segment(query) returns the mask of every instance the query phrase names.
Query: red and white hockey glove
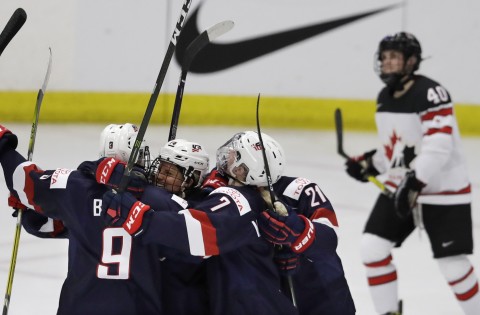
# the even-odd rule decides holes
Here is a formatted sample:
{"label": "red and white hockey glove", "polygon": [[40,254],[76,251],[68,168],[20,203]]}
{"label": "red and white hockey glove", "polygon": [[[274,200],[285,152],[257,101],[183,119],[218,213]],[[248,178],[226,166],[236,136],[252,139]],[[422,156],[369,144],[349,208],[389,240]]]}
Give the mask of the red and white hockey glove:
{"label": "red and white hockey glove", "polygon": [[299,254],[295,253],[288,247],[281,247],[280,249],[276,249],[274,255],[274,261],[281,275],[289,276],[293,275],[297,273],[300,267],[300,263]]}
{"label": "red and white hockey glove", "polygon": [[213,169],[205,178],[202,184],[201,188],[205,190],[212,191],[220,187],[224,187],[224,186],[228,185],[228,178],[225,176],[221,174],[215,169]]}
{"label": "red and white hockey glove", "polygon": [[[104,158],[98,165],[95,172],[95,176],[98,183],[106,185],[113,189],[117,189],[123,176],[126,167],[126,163],[120,161],[114,158]],[[145,175],[142,169],[134,166],[130,174],[130,179],[127,188],[128,191],[135,194],[137,196],[143,192],[146,184],[147,186],[147,180]]]}
{"label": "red and white hockey glove", "polygon": [[299,215],[287,205],[283,204],[288,210],[288,216],[282,216],[276,212],[269,210],[264,211],[260,214],[258,219],[259,227],[263,237],[268,241],[274,244],[282,245],[286,245],[290,247],[294,253],[301,253],[307,249],[315,241],[315,229],[313,223],[303,215]]}
{"label": "red and white hockey glove", "polygon": [[144,216],[147,212],[151,211],[150,206],[138,201],[130,192],[122,192],[116,193],[112,191],[108,191],[103,195],[102,202],[102,216],[107,226],[122,226],[130,235],[137,236],[141,234],[147,226],[147,223]]}
{"label": "red and white hockey glove", "polygon": [[15,149],[17,149],[16,148],[18,144],[18,139],[16,135],[14,134],[8,129],[2,125],[0,125],[0,154],[5,150],[8,148]]}

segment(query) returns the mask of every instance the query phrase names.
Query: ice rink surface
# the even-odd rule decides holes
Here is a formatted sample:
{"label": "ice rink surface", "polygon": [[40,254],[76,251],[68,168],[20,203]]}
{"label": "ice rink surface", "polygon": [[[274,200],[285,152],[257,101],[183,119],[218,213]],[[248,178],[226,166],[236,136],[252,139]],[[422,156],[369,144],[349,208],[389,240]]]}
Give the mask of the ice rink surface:
{"label": "ice rink surface", "polygon": [[[287,175],[308,178],[317,183],[334,205],[340,225],[339,252],[359,315],[375,314],[370,298],[359,251],[360,239],[364,224],[378,193],[378,188],[370,183],[362,184],[350,178],[344,171],[343,160],[336,152],[336,141],[334,132],[308,131],[263,128],[262,131],[276,138],[283,146],[287,156]],[[9,315],[47,315],[56,313],[60,290],[67,271],[67,240],[48,240],[35,238],[22,231],[9,311]],[[407,239],[402,248],[394,250],[394,261],[398,268],[400,297],[404,300],[404,315],[423,314],[448,315],[461,314],[461,310],[432,257],[427,234],[416,231]],[[43,169],[74,168],[82,161],[96,159],[98,154],[98,137],[104,125],[55,125],[39,124],[33,160]],[[470,257],[479,276],[480,270],[480,172],[480,138],[464,138],[463,143],[471,176],[474,198],[473,205],[475,253]],[[10,216],[11,211],[7,206],[7,193],[2,170],[0,172],[0,195],[3,200],[0,215],[0,286],[6,287],[16,220]],[[202,143],[211,156],[213,166],[215,150],[235,133],[244,130],[240,127],[180,127],[176,137]],[[346,131],[344,137],[345,150],[352,155],[361,153],[378,145],[376,135],[369,133],[355,133]],[[146,134],[152,153],[156,154],[168,137],[168,127],[150,126]],[[19,136],[19,151],[26,156],[30,131],[30,124],[11,124],[6,126]]]}

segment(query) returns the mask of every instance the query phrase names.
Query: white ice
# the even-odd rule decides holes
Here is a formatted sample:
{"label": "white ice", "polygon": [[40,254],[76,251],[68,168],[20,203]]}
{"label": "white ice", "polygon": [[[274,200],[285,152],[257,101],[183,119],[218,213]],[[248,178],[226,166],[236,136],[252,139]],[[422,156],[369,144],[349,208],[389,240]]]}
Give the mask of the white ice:
{"label": "white ice", "polygon": [[[360,237],[369,212],[379,190],[371,183],[362,184],[350,178],[344,171],[343,160],[336,152],[336,140],[333,132],[292,130],[264,128],[262,131],[278,139],[287,153],[287,175],[306,177],[318,183],[335,207],[340,226],[339,252],[359,315],[375,314],[368,290],[359,251]],[[9,310],[9,315],[28,314],[56,314],[60,290],[67,271],[67,240],[48,240],[35,238],[22,231]],[[461,310],[432,257],[427,234],[415,231],[400,249],[394,250],[394,260],[398,268],[400,297],[404,300],[404,315],[425,314],[448,315],[461,314]],[[104,126],[98,125],[55,125],[39,124],[33,160],[44,169],[53,169],[58,167],[75,168],[81,161],[97,159],[98,137]],[[475,252],[470,258],[479,276],[480,272],[480,181],[480,138],[464,138],[463,143],[470,171],[474,198],[473,205]],[[3,199],[0,214],[0,286],[6,287],[16,222],[7,206],[7,194],[2,171],[0,171],[0,195]],[[213,158],[217,147],[222,144],[233,134],[244,129],[240,127],[180,127],[176,138],[183,138],[202,143]],[[355,133],[346,131],[344,140],[345,150],[352,155],[363,152],[376,146],[376,135],[369,133]],[[168,127],[150,126],[146,136],[155,154],[168,137]],[[31,125],[23,124],[6,125],[20,137],[18,150],[26,156]]]}

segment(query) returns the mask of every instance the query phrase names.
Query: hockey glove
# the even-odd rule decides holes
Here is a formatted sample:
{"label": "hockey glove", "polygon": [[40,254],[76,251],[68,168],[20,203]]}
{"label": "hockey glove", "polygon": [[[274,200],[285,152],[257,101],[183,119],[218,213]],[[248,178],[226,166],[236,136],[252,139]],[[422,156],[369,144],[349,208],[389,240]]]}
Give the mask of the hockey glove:
{"label": "hockey glove", "polygon": [[145,214],[150,211],[150,206],[138,201],[130,192],[121,192],[117,193],[112,191],[108,191],[103,195],[102,202],[102,215],[107,226],[122,226],[130,235],[137,236],[143,232],[147,225],[144,218]]}
{"label": "hockey glove", "polygon": [[315,229],[313,223],[308,219],[302,215],[299,215],[288,206],[284,204],[285,208],[289,209],[287,216],[281,216],[276,212],[269,210],[264,211],[259,215],[258,222],[263,237],[268,241],[274,244],[282,245],[286,245],[290,247],[294,253],[300,253],[306,250],[315,240]]}
{"label": "hockey glove", "polygon": [[17,217],[18,215],[18,211],[21,210],[26,210],[27,208],[19,199],[10,193],[8,199],[8,206],[14,209],[14,211],[12,214],[13,217]]}
{"label": "hockey glove", "polygon": [[[117,189],[123,176],[125,170],[126,164],[114,158],[106,158],[101,161],[96,169],[95,174],[97,182],[101,184],[104,184],[113,189]],[[136,197],[140,196],[144,189],[147,184],[147,180],[143,169],[138,167],[134,167],[131,172],[129,182],[127,188],[128,191],[135,194]]]}
{"label": "hockey glove", "polygon": [[216,168],[214,168],[205,178],[202,184],[201,188],[210,192],[220,187],[224,187],[224,186],[228,185],[228,179],[227,177],[222,175],[218,172]]}
{"label": "hockey glove", "polygon": [[295,253],[288,247],[282,247],[276,250],[274,254],[274,261],[281,275],[288,276],[294,275],[300,269],[300,264],[299,255]]}
{"label": "hockey glove", "polygon": [[360,156],[354,157],[347,160],[345,164],[346,166],[346,172],[352,177],[362,182],[368,182],[368,176],[375,176],[379,174],[379,173],[373,165],[373,160],[372,158],[376,151],[375,149],[371,151],[367,152]]}
{"label": "hockey glove", "polygon": [[2,154],[4,150],[9,149],[7,148],[15,149],[17,149],[16,148],[18,144],[18,140],[17,136],[12,133],[12,132],[2,125],[0,125],[0,154]]}
{"label": "hockey glove", "polygon": [[394,207],[397,215],[401,218],[406,218],[411,214],[412,210],[415,206],[418,195],[425,185],[415,177],[415,171],[409,171],[400,183],[394,195]]}

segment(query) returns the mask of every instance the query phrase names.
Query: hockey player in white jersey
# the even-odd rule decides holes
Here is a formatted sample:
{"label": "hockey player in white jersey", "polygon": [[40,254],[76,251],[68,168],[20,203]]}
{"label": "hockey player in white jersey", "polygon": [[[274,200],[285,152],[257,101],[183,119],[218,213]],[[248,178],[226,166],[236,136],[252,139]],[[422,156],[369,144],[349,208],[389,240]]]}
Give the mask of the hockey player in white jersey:
{"label": "hockey player in white jersey", "polygon": [[480,296],[477,276],[467,255],[472,254],[473,246],[471,204],[471,188],[464,157],[461,148],[459,132],[450,95],[443,86],[429,78],[416,73],[422,60],[420,43],[412,34],[401,32],[382,39],[378,47],[376,69],[385,86],[378,95],[375,119],[379,137],[381,142],[379,148],[348,160],[346,164],[348,174],[360,181],[366,182],[369,175],[377,176],[392,193],[392,198],[380,193],[365,227],[361,250],[371,295],[376,311],[380,314],[402,314],[397,289],[397,269],[393,262],[392,249],[400,246],[416,227],[424,228],[429,237],[434,258],[464,313],[468,315],[480,314]]}

